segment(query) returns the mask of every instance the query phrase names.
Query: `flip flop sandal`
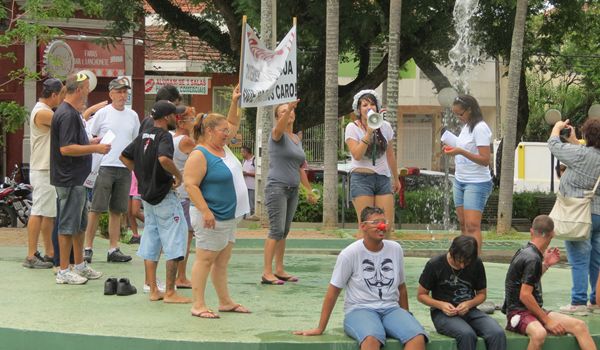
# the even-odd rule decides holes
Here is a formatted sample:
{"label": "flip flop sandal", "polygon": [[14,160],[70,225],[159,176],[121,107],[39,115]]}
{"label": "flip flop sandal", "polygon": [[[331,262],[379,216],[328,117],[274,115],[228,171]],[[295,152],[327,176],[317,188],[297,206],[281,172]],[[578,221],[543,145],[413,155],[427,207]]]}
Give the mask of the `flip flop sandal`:
{"label": "flip flop sandal", "polygon": [[247,309],[242,305],[241,304],[237,304],[233,307],[228,309],[219,309],[219,312],[223,312],[238,313],[248,314],[252,312],[251,311]]}
{"label": "flip flop sandal", "polygon": [[220,317],[219,315],[215,313],[211,310],[207,310],[197,313],[192,312],[191,315],[195,317],[203,318],[208,319],[219,319]]}
{"label": "flip flop sandal", "polygon": [[278,279],[287,282],[298,282],[299,280],[299,278],[295,276],[289,275],[291,276],[285,276],[275,275]]}
{"label": "flip flop sandal", "polygon": [[263,275],[263,277],[261,277],[261,284],[272,285],[284,285],[285,283],[286,282],[280,279],[270,280],[266,279]]}

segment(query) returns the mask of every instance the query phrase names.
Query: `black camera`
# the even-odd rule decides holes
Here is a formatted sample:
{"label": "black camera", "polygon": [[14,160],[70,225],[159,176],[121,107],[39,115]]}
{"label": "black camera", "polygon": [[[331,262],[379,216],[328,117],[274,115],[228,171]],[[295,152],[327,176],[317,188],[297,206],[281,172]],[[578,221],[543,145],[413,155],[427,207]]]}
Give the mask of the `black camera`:
{"label": "black camera", "polygon": [[571,128],[567,127],[560,131],[560,136],[566,139],[568,139],[571,135]]}

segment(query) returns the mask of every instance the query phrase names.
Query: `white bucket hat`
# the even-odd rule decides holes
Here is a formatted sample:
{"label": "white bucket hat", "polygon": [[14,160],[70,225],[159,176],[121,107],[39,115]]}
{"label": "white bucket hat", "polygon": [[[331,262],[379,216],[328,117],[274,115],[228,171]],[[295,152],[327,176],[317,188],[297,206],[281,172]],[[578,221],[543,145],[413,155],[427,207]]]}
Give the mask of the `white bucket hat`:
{"label": "white bucket hat", "polygon": [[362,90],[360,91],[356,94],[354,96],[352,107],[353,110],[357,116],[360,115],[359,106],[358,107],[358,102],[361,97],[366,94],[371,94],[375,97],[378,110],[380,112],[382,108],[380,99],[376,91],[374,90],[368,89],[366,90]]}

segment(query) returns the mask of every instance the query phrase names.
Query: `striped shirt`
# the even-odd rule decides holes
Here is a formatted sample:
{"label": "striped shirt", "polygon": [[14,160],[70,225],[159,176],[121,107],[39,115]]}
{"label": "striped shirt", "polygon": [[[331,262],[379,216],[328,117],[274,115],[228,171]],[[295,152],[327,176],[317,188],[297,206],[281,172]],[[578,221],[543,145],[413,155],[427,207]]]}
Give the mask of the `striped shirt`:
{"label": "striped shirt", "polygon": [[[561,142],[559,136],[551,136],[548,140],[548,146],[552,154],[563,163],[567,166],[565,173],[561,176],[559,189],[562,194],[567,197],[583,198],[584,191],[591,191],[600,175],[600,150],[593,147],[589,147]],[[592,201],[592,214],[600,215],[600,185]]]}

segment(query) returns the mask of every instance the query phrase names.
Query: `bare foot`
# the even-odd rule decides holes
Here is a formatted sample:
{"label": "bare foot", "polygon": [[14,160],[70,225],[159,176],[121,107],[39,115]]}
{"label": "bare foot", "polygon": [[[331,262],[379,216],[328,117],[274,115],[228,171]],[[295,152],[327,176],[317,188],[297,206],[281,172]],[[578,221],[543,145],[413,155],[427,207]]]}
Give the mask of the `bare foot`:
{"label": "bare foot", "polygon": [[176,280],[175,283],[176,287],[182,289],[191,289],[192,287],[192,282],[186,278],[184,278],[180,280]]}
{"label": "bare foot", "polygon": [[262,276],[263,278],[264,279],[265,279],[269,281],[278,280],[278,279],[275,275],[271,273],[272,274],[264,274],[264,272]]}
{"label": "bare foot", "polygon": [[176,293],[171,293],[173,294],[165,294],[163,301],[166,303],[173,303],[182,304],[191,303],[192,299],[182,296]]}
{"label": "bare foot", "polygon": [[165,294],[158,291],[155,292],[151,292],[150,295],[150,301],[156,301],[163,300]]}

